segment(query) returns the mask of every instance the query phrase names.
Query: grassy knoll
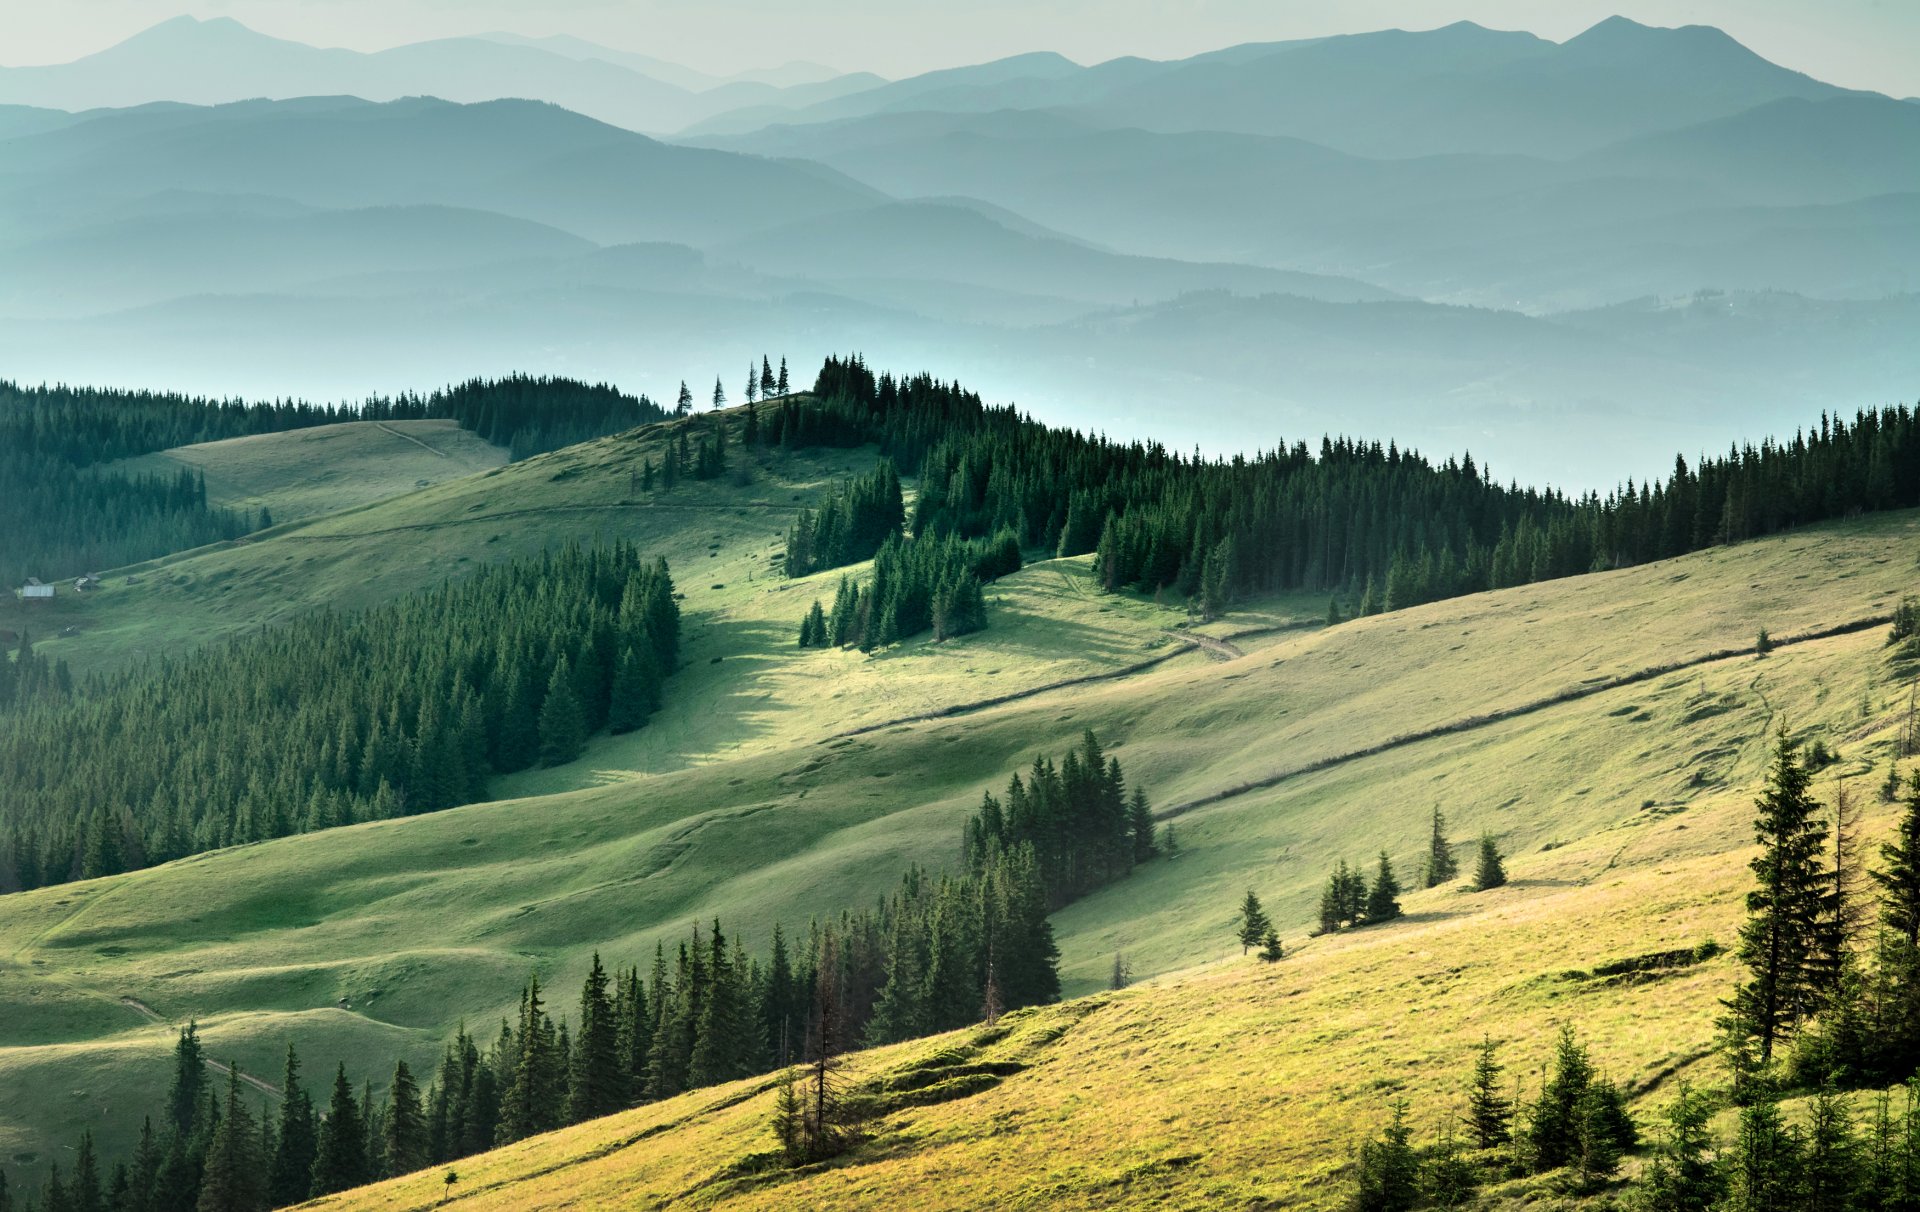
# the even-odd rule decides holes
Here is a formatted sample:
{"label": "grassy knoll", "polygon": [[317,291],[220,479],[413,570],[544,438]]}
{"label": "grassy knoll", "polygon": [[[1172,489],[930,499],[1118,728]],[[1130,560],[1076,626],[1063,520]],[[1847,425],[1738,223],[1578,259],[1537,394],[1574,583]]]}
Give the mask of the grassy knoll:
{"label": "grassy knoll", "polygon": [[[767,929],[879,896],[908,864],[952,862],[961,820],[987,785],[1094,726],[1164,806],[1448,723],[1488,716],[1589,682],[1749,644],[1761,625],[1780,638],[1884,611],[1911,583],[1920,517],[1899,513],[1816,529],[1632,570],[1476,596],[1326,629],[1271,635],[1236,660],[1192,653],[1130,677],[1052,691],[985,710],[834,739],[850,722],[913,715],[1020,659],[1056,672],[1158,651],[1155,607],[1078,593],[1083,564],[1036,564],[993,592],[1034,615],[937,648],[922,644],[869,659],[793,648],[789,626],[813,588],[684,574],[694,644],[673,756],[645,736],[603,744],[576,770],[529,777],[606,784],[219,852],[143,873],[10,897],[0,928],[0,1085],[30,1094],[0,1111],[0,1151],[42,1157],[115,1098],[150,1102],[165,1079],[166,1032],[119,999],[208,1023],[213,1052],[271,1076],[288,1035],[300,1037],[316,1073],[344,1056],[362,1077],[401,1054],[424,1063],[460,1017],[490,1022],[533,968],[571,994],[594,948],[623,963],[716,913],[763,946]],[[900,1139],[808,1192],[741,1190],[743,1201],[881,1203],[922,1187],[961,1207],[972,1182],[1056,1182],[1064,1205],[1102,1206],[1164,1191],[1168,1204],[1275,1197],[1335,1165],[1393,1083],[1454,1081],[1481,1026],[1515,1038],[1529,1062],[1544,1054],[1546,1023],[1591,1006],[1599,1055],[1623,1077],[1642,1081],[1694,1046],[1728,980],[1724,960],[1642,987],[1563,981],[1556,973],[1713,938],[1730,941],[1744,869],[1745,816],[1769,723],[1782,716],[1840,746],[1854,775],[1885,759],[1886,731],[1906,689],[1890,677],[1878,629],[1726,659],[1373,754],[1196,807],[1176,818],[1182,849],[1056,918],[1070,994],[1098,989],[1119,950],[1146,976],[1231,960],[1098,1003],[1027,1072],[974,1099],[904,1113]],[[1318,888],[1332,862],[1391,850],[1408,882],[1435,802],[1463,841],[1490,829],[1513,855],[1514,888],[1483,898],[1448,888],[1409,897],[1406,923],[1302,944]],[[722,1100],[712,1092],[478,1162],[470,1189],[666,1117],[691,1116],[673,1148],[630,1149],[582,1167],[580,1180],[679,1191],[764,1143],[724,1129],[764,1109],[695,1113]],[[1266,898],[1297,957],[1275,972],[1239,963],[1226,924],[1247,886]],[[501,1206],[554,1206],[569,1191],[592,1203],[600,1189],[539,1182],[503,1189]],[[105,1108],[110,1149],[138,1125]],[[987,1139],[1010,1116],[1044,1131]],[[763,516],[753,554],[763,560],[775,543]],[[1244,1118],[1230,1146],[1212,1116]],[[317,528],[364,527],[363,512]]]}
{"label": "grassy knoll", "polygon": [[197,444],[122,461],[108,469],[131,474],[173,474],[184,468],[205,475],[209,504],[252,511],[267,508],[276,522],[290,522],[357,507],[410,493],[422,487],[502,466],[509,455],[449,420],[398,420],[381,422],[359,421]]}

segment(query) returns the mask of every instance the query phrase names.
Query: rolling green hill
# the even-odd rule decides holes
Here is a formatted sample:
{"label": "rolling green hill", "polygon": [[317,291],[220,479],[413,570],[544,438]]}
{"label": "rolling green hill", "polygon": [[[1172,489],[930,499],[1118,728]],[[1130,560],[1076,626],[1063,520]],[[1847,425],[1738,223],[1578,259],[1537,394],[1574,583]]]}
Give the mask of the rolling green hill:
{"label": "rolling green hill", "polygon": [[109,464],[108,470],[131,474],[173,474],[183,468],[205,475],[209,504],[257,511],[265,507],[277,522],[288,522],[367,505],[507,463],[507,453],[450,420],[349,422],[193,445]]}
{"label": "rolling green hill", "polygon": [[[76,658],[97,642],[113,660],[157,632],[177,635],[222,570],[255,600],[363,599],[486,554],[600,529],[664,547],[686,596],[689,662],[668,725],[597,745],[582,762],[501,788],[523,798],[212,853],[157,869],[13,897],[0,932],[0,996],[21,1042],[0,1052],[5,1085],[35,1093],[0,1123],[0,1151],[38,1160],[93,1121],[114,1153],[133,1129],[114,1109],[152,1105],[163,1089],[172,1025],[197,1016],[215,1055],[269,1075],[291,1034],[317,1072],[343,1057],[370,1078],[395,1055],[425,1065],[458,1020],[488,1023],[529,970],[569,990],[596,949],[623,963],[716,913],[759,948],[769,929],[871,902],[911,863],[950,865],[965,813],[1033,756],[1095,727],[1179,831],[1180,851],[1055,917],[1069,994],[1098,990],[1120,951],[1141,976],[1183,972],[1231,953],[1230,915],[1248,885],[1266,898],[1298,959],[1271,973],[1220,965],[1119,996],[1028,1015],[1070,1029],[993,1094],[889,1121],[902,1136],[808,1181],[811,1198],[858,1205],[949,1180],[956,1159],[983,1185],[1019,1163],[1055,1171],[1062,1206],[1110,1204],[1135,1181],[1180,1201],[1296,1195],[1325,1207],[1332,1188],[1300,1186],[1335,1166],[1380,1100],[1356,1096],[1401,1055],[1415,1089],[1457,1077],[1466,1040],[1483,1028],[1515,1036],[1590,1004],[1607,1065],[1644,1084],[1694,1044],[1727,982],[1724,963],[1641,988],[1587,987],[1558,973],[1731,934],[1743,872],[1744,819],[1769,724],[1781,716],[1842,749],[1850,774],[1885,764],[1886,731],[1906,692],[1882,660],[1880,619],[1912,582],[1915,514],[1885,514],[1632,569],[1453,600],[1342,625],[1185,645],[1168,634],[1177,612],[1093,592],[1084,559],[1038,563],[997,584],[990,629],[943,644],[912,643],[875,657],[797,649],[791,628],[812,596],[830,596],[833,573],[790,584],[766,572],[797,491],[871,456],[772,457],[749,484],[683,485],[683,510],[627,502],[627,436],[606,440],[171,563],[130,590],[110,583],[95,630],[60,643]],[[762,1112],[696,1113],[726,1096],[709,1091],[481,1160],[486,1183],[560,1163],[585,1186],[503,1185],[500,1207],[605,1199],[602,1182],[665,1193],[713,1175],[765,1141],[722,1130]],[[1491,830],[1514,857],[1515,886],[1485,899],[1446,889],[1409,897],[1405,924],[1299,945],[1327,869],[1387,847],[1409,871],[1437,802],[1461,839]],[[1232,1092],[1218,1110],[1252,1126],[1225,1151],[1203,1115],[1163,1123],[1161,1111],[1092,1093],[1090,1084],[1159,1075],[1153,1107],[1195,1106],[1208,1090]],[[688,1117],[683,1146],[583,1157],[662,1118]],[[1000,1114],[1043,1116],[1047,1126],[990,1163],[974,1153]],[[1210,625],[1221,636],[1302,620],[1306,605],[1275,602]],[[956,714],[891,724],[1089,674],[1112,673],[1170,653],[1155,666]],[[1865,629],[1784,645],[1763,664],[1747,651],[1761,626],[1786,641],[1857,621]],[[777,1186],[742,1198],[790,1207],[797,1193]],[[1142,1069],[1111,1064],[1123,1038]],[[252,625],[236,599],[222,625]]]}

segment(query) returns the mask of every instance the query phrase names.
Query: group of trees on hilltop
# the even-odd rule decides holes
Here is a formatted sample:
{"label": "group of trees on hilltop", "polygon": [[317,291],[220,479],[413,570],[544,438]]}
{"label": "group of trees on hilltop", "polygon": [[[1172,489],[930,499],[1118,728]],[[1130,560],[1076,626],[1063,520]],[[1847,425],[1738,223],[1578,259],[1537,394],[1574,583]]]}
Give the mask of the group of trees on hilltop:
{"label": "group of trees on hilltop", "polygon": [[[635,966],[609,971],[595,953],[573,1016],[556,1016],[537,976],[521,988],[517,1012],[483,1040],[461,1027],[424,1080],[400,1060],[378,1095],[369,1079],[356,1088],[340,1063],[323,1105],[303,1086],[298,1046],[289,1043],[277,1111],[250,1108],[238,1067],[227,1066],[225,1082],[210,1078],[206,1051],[192,1022],[178,1035],[167,1101],[145,1124],[134,1156],[107,1168],[85,1134],[70,1166],[52,1166],[37,1212],[180,1211],[258,1212],[459,1159],[523,1138],[706,1086],[801,1064],[810,1068],[819,1102],[810,1110],[788,1105],[780,1134],[797,1160],[820,1160],[840,1099],[828,1079],[839,1052],[953,1029],[1059,997],[1058,952],[1047,915],[1061,898],[1034,839],[1072,826],[1074,796],[1082,816],[1102,819],[1124,786],[1121,767],[1091,733],[1059,765],[1036,759],[1033,794],[1008,797],[1034,810],[994,814],[990,795],[966,829],[967,870],[936,878],[915,867],[873,908],[814,922],[797,948],[776,923],[766,953],[754,956],[716,920],[672,948],[657,943],[648,973]],[[1116,874],[1152,853],[1150,816],[1137,789],[1129,801],[1149,824],[1121,834],[1128,850],[1110,866]]]}
{"label": "group of trees on hilltop", "polygon": [[1125,444],[1040,424],[1010,408],[991,408],[957,385],[875,373],[857,357],[827,359],[814,383],[815,399],[787,401],[777,420],[783,441],[805,445],[876,444],[920,484],[907,531],[980,538],[1008,528],[1022,547],[1069,555],[1095,553],[1101,583],[1109,589],[1176,590],[1210,613],[1245,593],[1305,589],[1333,592],[1354,614],[1393,610],[1448,596],[1633,564],[1863,510],[1920,505],[1920,433],[1914,411],[1903,406],[1862,413],[1850,423],[1826,416],[1817,430],[1676,466],[1669,479],[1581,497],[1500,485],[1469,457],[1436,464],[1394,445],[1325,438],[1314,452],[1303,441],[1223,461],[1181,456],[1156,443]]}
{"label": "group of trees on hilltop", "polygon": [[830,615],[817,599],[802,620],[799,638],[801,647],[857,647],[866,652],[932,630],[937,640],[981,630],[987,625],[984,585],[1023,566],[1018,538],[1009,528],[981,539],[964,539],[946,531],[912,536],[903,532],[904,508],[901,484],[891,459],[884,459],[871,471],[828,490],[817,510],[803,510],[790,530],[783,565],[789,577],[872,559],[871,577],[864,586],[843,576]]}
{"label": "group of trees on hilltop", "polygon": [[1052,907],[1057,908],[1115,880],[1157,854],[1155,822],[1143,787],[1129,787],[1119,758],[1108,754],[1095,734],[1088,729],[1077,749],[1069,750],[1058,764],[1044,755],[1036,757],[1024,779],[1017,773],[1011,777],[1003,801],[986,792],[980,808],[966,822],[962,843],[969,869],[977,873],[997,855],[1026,846],[1033,850]]}
{"label": "group of trees on hilltop", "polygon": [[637,729],[660,704],[665,680],[678,660],[679,615],[669,571],[626,543],[588,549],[577,547],[477,570],[468,580],[363,612],[319,614],[180,658],[168,658],[78,686],[38,674],[0,715],[0,889],[27,888],[140,867],[219,847],[359,821],[432,811],[483,798],[490,775],[571,761],[594,731]]}
{"label": "group of trees on hilltop", "polygon": [[264,512],[209,506],[203,478],[186,470],[172,475],[127,474],[103,468],[114,461],[187,445],[357,420],[449,418],[520,458],[660,419],[666,414],[645,397],[628,396],[608,386],[517,375],[495,380],[478,379],[429,393],[370,398],[357,405],[324,406],[295,401],[244,402],[163,393],[20,385],[0,380],[0,534],[0,589],[12,589],[30,576],[48,580],[129,564],[213,542],[237,538],[271,522]]}

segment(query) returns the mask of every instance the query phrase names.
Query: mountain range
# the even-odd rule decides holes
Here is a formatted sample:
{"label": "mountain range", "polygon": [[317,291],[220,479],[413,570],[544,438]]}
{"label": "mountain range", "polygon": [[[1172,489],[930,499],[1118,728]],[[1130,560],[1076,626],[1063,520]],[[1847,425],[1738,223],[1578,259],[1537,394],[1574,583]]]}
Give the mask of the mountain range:
{"label": "mountain range", "polygon": [[[1149,433],[1220,449],[1256,429],[1387,433],[1567,483],[1591,483],[1624,417],[1683,446],[1733,422],[1756,434],[1778,417],[1901,398],[1920,366],[1904,341],[1864,349],[1855,336],[1907,321],[1920,279],[1920,106],[1823,83],[1760,58],[1717,29],[1657,29],[1615,17],[1563,43],[1468,24],[1236,46],[1176,61],[1121,59],[1086,66],[1044,51],[893,80],[799,63],[724,79],[576,39],[490,33],[360,53],[268,38],[231,20],[179,18],[73,64],[0,70],[0,351],[10,375],[70,379],[76,363],[118,380],[226,391],[336,395],[523,367],[614,378],[656,393],[730,369],[746,348],[783,343],[804,360],[853,347],[1006,391],[1055,418],[1088,425],[1117,411]],[[1208,402],[1195,416],[1166,410],[1184,398]]]}

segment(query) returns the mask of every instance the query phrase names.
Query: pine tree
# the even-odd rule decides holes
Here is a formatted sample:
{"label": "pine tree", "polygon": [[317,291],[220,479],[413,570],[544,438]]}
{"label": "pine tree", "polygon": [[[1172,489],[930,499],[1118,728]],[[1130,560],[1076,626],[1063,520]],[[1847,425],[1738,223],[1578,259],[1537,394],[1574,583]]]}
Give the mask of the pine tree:
{"label": "pine tree", "polygon": [[596,951],[582,990],[579,1012],[579,1032],[573,1048],[569,1078],[568,1120],[575,1123],[612,1113],[628,1103],[626,1072],[619,1053],[619,1026],[616,1020],[608,976]]}
{"label": "pine tree", "polygon": [[1808,1208],[1845,1210],[1857,1207],[1856,1200],[1861,1191],[1862,1170],[1852,1119],[1845,1103],[1831,1087],[1817,1092],[1808,1119],[1804,1147],[1802,1195]]}
{"label": "pine tree", "polygon": [[281,1086],[282,1098],[275,1150],[270,1167],[268,1193],[272,1207],[281,1207],[304,1201],[311,1190],[313,1165],[316,1147],[316,1125],[313,1105],[299,1078],[300,1063],[294,1045],[289,1042]]}
{"label": "pine tree", "polygon": [[1532,1106],[1527,1131],[1527,1141],[1535,1169],[1541,1171],[1557,1169],[1576,1160],[1581,1152],[1581,1104],[1594,1080],[1595,1074],[1586,1049],[1580,1044],[1571,1027],[1563,1024],[1558,1040],[1551,1074],[1537,1103]]}
{"label": "pine tree", "polygon": [[1144,789],[1136,785],[1132,790],[1127,802],[1128,828],[1132,845],[1132,859],[1135,864],[1146,862],[1154,856],[1157,850],[1155,839],[1156,830],[1154,818]]}
{"label": "pine tree", "polygon": [[1880,847],[1883,866],[1872,872],[1872,877],[1882,890],[1882,922],[1893,935],[1904,941],[1908,949],[1920,949],[1920,770],[1913,775],[1893,839]]}
{"label": "pine tree", "polygon": [[712,397],[712,408],[717,411],[725,407],[726,397],[721,379],[717,376],[715,382]]}
{"label": "pine tree", "polygon": [[390,1088],[387,1111],[382,1126],[382,1147],[385,1173],[390,1176],[408,1174],[423,1168],[429,1163],[426,1119],[422,1108],[419,1090],[405,1061],[398,1061]]}
{"label": "pine tree", "polygon": [[1249,888],[1241,906],[1237,937],[1242,946],[1243,955],[1251,948],[1262,943],[1266,936],[1272,929],[1272,925],[1254,891]]}
{"label": "pine tree", "polygon": [[1719,1166],[1710,1154],[1712,1105],[1682,1080],[1666,1114],[1667,1132],[1644,1174],[1641,1206],[1645,1212],[1708,1212],[1724,1194],[1725,1185]]}
{"label": "pine tree", "polygon": [[1400,1101],[1393,1104],[1391,1120],[1380,1138],[1364,1142],[1356,1159],[1354,1193],[1349,1205],[1353,1212],[1405,1212],[1418,1206],[1420,1200],[1419,1159],[1411,1143],[1411,1130],[1406,1121],[1406,1102]]}
{"label": "pine tree", "polygon": [[1624,1112],[1617,1089],[1606,1083],[1594,1083],[1582,1093],[1574,1108],[1577,1145],[1574,1160],[1574,1185],[1576,1190],[1590,1192],[1600,1188],[1619,1172],[1623,1150],[1631,1144],[1630,1136],[1625,1140],[1621,1131]]}
{"label": "pine tree", "polygon": [[369,1160],[366,1153],[366,1129],[360,1108],[342,1063],[338,1068],[327,1112],[318,1128],[312,1187],[313,1195],[325,1195],[363,1184],[370,1178]]}
{"label": "pine tree", "polygon": [[543,766],[558,766],[574,760],[585,750],[586,728],[583,710],[574,689],[569,662],[563,656],[554,666],[539,716],[540,758]]}
{"label": "pine tree", "polygon": [[1763,852],[1751,863],[1759,886],[1747,896],[1748,921],[1743,925],[1738,956],[1753,975],[1729,1003],[1738,1028],[1758,1040],[1761,1063],[1770,1061],[1775,1042],[1820,1008],[1838,972],[1831,878],[1823,863],[1828,831],[1810,794],[1810,778],[1783,726],[1779,732],[1765,788],[1756,802],[1755,834]]}
{"label": "pine tree", "polygon": [[776,396],[784,397],[790,394],[789,377],[786,359],[783,355],[778,371],[776,385]]}
{"label": "pine tree", "polygon": [[197,1208],[201,1212],[261,1212],[268,1207],[268,1171],[260,1152],[259,1130],[241,1097],[239,1066],[230,1062],[228,1089],[220,1121],[208,1146]]}
{"label": "pine tree", "polygon": [[692,408],[692,395],[686,382],[682,380],[676,400],[675,415],[683,417],[689,414]]}
{"label": "pine tree", "polygon": [[1802,1212],[1810,1206],[1802,1200],[1803,1159],[1800,1138],[1783,1123],[1777,1101],[1770,1097],[1755,1100],[1742,1109],[1737,1139],[1728,1159],[1728,1197],[1719,1207],[1729,1212]]}
{"label": "pine tree", "polygon": [[1367,924],[1374,924],[1391,920],[1401,916],[1401,907],[1397,899],[1400,889],[1387,852],[1383,850],[1380,854],[1376,877],[1367,895],[1365,912]]}
{"label": "pine tree", "polygon": [[1277,933],[1273,928],[1269,927],[1264,934],[1259,958],[1268,963],[1277,962],[1285,957],[1281,941]]}
{"label": "pine tree", "polygon": [[205,1056],[198,1039],[196,1021],[190,1020],[177,1039],[174,1055],[174,1070],[168,1098],[168,1122],[173,1134],[183,1140],[192,1137],[205,1104]]}
{"label": "pine tree", "polygon": [[1503,858],[1492,835],[1487,833],[1480,838],[1474,885],[1475,891],[1486,891],[1505,885],[1508,879]]}
{"label": "pine tree", "polygon": [[1487,1035],[1479,1049],[1468,1099],[1468,1122],[1476,1147],[1484,1150],[1498,1147],[1511,1140],[1512,1101],[1501,1094],[1500,1081],[1503,1068],[1497,1060],[1498,1045]]}
{"label": "pine tree", "polygon": [[74,1212],[106,1212],[98,1162],[92,1131],[82,1131],[76,1151],[72,1181],[67,1192],[69,1203]]}
{"label": "pine tree", "polygon": [[1445,832],[1445,818],[1437,805],[1433,810],[1429,850],[1423,873],[1425,887],[1432,889],[1453,880],[1458,875],[1458,864]]}

